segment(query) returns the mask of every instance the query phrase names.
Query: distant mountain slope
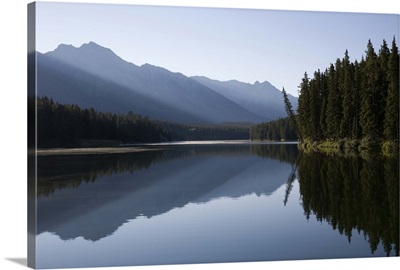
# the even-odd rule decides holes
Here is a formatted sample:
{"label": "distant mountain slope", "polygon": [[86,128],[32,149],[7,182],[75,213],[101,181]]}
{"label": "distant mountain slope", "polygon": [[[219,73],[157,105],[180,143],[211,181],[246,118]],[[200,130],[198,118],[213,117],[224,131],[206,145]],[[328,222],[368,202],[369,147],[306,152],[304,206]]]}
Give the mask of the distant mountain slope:
{"label": "distant mountain slope", "polygon": [[[257,82],[253,84],[245,83],[234,80],[226,81],[224,82],[210,79],[206,77],[194,76],[192,78],[224,96],[251,112],[261,116],[267,116],[272,119],[275,119],[287,116],[283,104],[283,97],[281,91],[266,81],[261,83]],[[297,98],[293,96],[289,95],[289,98],[295,111],[297,107]]]}
{"label": "distant mountain slope", "polygon": [[137,92],[132,89],[104,79],[54,59],[46,55],[38,53],[37,58],[38,65],[37,72],[38,81],[37,79],[38,96],[47,96],[57,102],[64,104],[75,104],[83,108],[94,108],[99,111],[125,114],[130,111],[134,111],[143,115],[151,116],[161,120],[166,120],[178,118],[184,122],[189,121],[202,122],[202,119],[179,110]]}
{"label": "distant mountain slope", "polygon": [[266,117],[252,113],[223,95],[194,80],[179,73],[174,73],[162,68],[146,64],[140,67],[123,60],[109,49],[100,46],[95,43],[91,42],[78,48],[68,45],[59,45],[56,50],[43,54],[38,53],[38,96],[47,96],[60,103],[70,103],[77,104],[83,108],[92,107],[100,111],[123,113],[131,111],[137,114],[141,114],[150,118],[183,123],[195,123],[249,122],[254,123],[270,120]]}

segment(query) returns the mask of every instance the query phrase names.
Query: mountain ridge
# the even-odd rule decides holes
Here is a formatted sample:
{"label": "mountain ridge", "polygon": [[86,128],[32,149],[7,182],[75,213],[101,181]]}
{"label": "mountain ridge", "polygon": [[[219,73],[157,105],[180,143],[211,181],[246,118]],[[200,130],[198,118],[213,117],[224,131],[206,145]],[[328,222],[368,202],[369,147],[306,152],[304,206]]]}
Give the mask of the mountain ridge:
{"label": "mountain ridge", "polygon": [[[179,123],[206,124],[216,124],[226,122],[242,122],[257,123],[269,121],[276,118],[276,114],[262,114],[248,106],[247,107],[233,99],[224,93],[198,80],[199,76],[195,77],[188,77],[179,72],[172,72],[165,68],[146,63],[140,66],[136,65],[121,58],[110,49],[101,46],[92,41],[77,47],[60,43],[55,50],[43,54],[38,52],[38,96],[47,96],[60,103],[71,102],[85,108],[92,107],[97,110],[118,113],[131,111],[154,119],[170,121]],[[229,84],[246,84],[232,79]],[[260,84],[271,84],[266,81]],[[283,101],[281,105],[283,111]]]}
{"label": "mountain ridge", "polygon": [[[268,81],[261,82],[257,81],[252,84],[243,82],[236,80],[221,81],[202,76],[192,76],[192,78],[196,80],[228,98],[251,112],[260,115],[267,115],[271,118],[275,119],[285,117],[287,116],[286,112],[283,106],[283,100],[281,91],[279,90]],[[289,94],[289,99],[296,111],[297,106],[297,98]]]}

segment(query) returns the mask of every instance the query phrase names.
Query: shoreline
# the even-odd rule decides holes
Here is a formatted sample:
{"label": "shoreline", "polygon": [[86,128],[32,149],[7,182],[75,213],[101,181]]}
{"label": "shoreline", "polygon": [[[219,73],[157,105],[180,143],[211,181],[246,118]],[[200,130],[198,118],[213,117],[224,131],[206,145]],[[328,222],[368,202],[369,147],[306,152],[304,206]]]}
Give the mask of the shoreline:
{"label": "shoreline", "polygon": [[316,151],[326,153],[345,153],[362,154],[360,155],[367,154],[369,155],[374,154],[380,154],[384,156],[391,157],[398,157],[398,148],[399,150],[398,142],[392,141],[384,141],[378,142],[366,140],[350,140],[343,139],[339,140],[334,140],[312,141],[307,140],[303,142],[299,143],[299,148],[304,151]]}
{"label": "shoreline", "polygon": [[41,156],[64,155],[89,155],[110,154],[123,154],[143,152],[154,151],[159,151],[167,149],[160,147],[155,148],[133,147],[96,147],[94,148],[62,148],[44,149],[40,149],[36,151],[37,156]]}
{"label": "shoreline", "polygon": [[169,149],[172,147],[184,146],[193,145],[232,145],[234,144],[239,145],[266,144],[296,144],[299,142],[273,142],[242,140],[215,140],[211,141],[182,141],[163,143],[154,143],[132,144],[122,145],[118,146],[98,147],[88,147],[62,148],[36,149],[36,156],[45,156],[68,155],[89,155],[112,154],[124,154],[145,152],[152,151],[160,151]]}

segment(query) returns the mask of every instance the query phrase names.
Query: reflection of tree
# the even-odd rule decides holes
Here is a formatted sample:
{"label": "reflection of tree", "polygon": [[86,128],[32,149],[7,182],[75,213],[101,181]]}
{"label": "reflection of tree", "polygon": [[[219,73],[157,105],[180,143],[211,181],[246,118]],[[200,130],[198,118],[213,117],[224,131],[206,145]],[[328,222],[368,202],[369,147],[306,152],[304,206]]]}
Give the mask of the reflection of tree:
{"label": "reflection of tree", "polygon": [[282,162],[290,163],[291,165],[295,164],[298,157],[298,151],[297,144],[253,144],[255,145],[251,145],[251,152],[261,157],[270,158],[278,160]]}
{"label": "reflection of tree", "polygon": [[399,255],[399,159],[383,159],[377,157],[371,160],[365,160],[355,157],[347,157],[329,156],[318,153],[304,154],[299,165],[299,180],[303,206],[307,219],[314,213],[318,221],[326,220],[335,230],[345,234],[350,243],[353,229],[356,229],[360,234],[361,230],[369,242],[372,253],[376,251],[377,247],[381,242],[387,255],[391,254],[394,246],[394,254]]}
{"label": "reflection of tree", "polygon": [[[298,150],[297,144],[273,143],[269,144],[250,144],[250,150],[252,154],[255,154],[263,158],[266,158],[278,160],[282,162],[290,163],[292,166],[292,170],[289,175],[287,181],[286,185],[286,190],[285,194],[284,203],[286,205],[294,182],[296,178],[296,174],[298,163],[301,157]],[[236,146],[236,151],[244,146]],[[230,151],[232,151],[232,146],[229,147]]]}
{"label": "reflection of tree", "polygon": [[198,156],[217,155],[222,156],[249,155],[256,154],[262,157],[277,159],[283,162],[287,162],[294,163],[297,155],[297,145],[262,145],[248,144],[226,145],[222,144],[220,145],[212,145],[170,146],[169,150],[165,149],[161,151],[150,151],[127,154],[97,155],[39,156],[38,159],[38,189],[37,187],[38,196],[47,196],[59,189],[68,188],[78,188],[82,182],[94,182],[98,177],[126,172],[132,172],[147,168],[153,164],[173,159],[181,159],[193,156]]}
{"label": "reflection of tree", "polygon": [[131,172],[149,167],[155,161],[162,158],[163,151],[156,151],[151,153],[143,153],[140,157],[136,154],[128,155],[130,154],[114,155],[111,159],[109,155],[87,155],[65,156],[43,156],[38,158],[38,186],[37,188],[38,196],[47,196],[54,192],[58,189],[79,187],[82,182],[94,182],[97,177],[128,171]]}
{"label": "reflection of tree", "polygon": [[302,152],[301,152],[295,164],[292,164],[292,170],[289,175],[286,184],[284,203],[285,207],[287,203],[289,198],[290,193],[293,187],[293,184],[296,178],[296,173],[298,165],[298,163],[302,156]]}
{"label": "reflection of tree", "polygon": [[292,170],[290,174],[289,175],[288,179],[286,183],[285,195],[284,200],[284,205],[286,206],[287,203],[289,198],[290,193],[293,187],[294,180],[296,179],[296,169],[294,168],[292,168]]}

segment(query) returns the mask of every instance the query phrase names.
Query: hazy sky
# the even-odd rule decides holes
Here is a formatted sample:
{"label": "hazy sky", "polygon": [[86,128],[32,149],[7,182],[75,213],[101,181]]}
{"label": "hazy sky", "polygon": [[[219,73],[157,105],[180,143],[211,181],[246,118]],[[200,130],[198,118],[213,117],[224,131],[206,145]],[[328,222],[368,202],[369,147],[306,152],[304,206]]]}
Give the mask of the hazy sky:
{"label": "hazy sky", "polygon": [[37,50],[43,53],[54,50],[60,43],[71,44],[77,47],[92,41],[111,49],[122,58],[137,65],[148,63],[166,68],[175,72],[180,72],[188,76],[200,75],[219,80],[235,79],[243,82],[268,81],[279,89],[285,88],[288,92],[297,95],[298,86],[306,70],[311,75],[317,69],[324,70],[348,49],[351,60],[360,59],[365,52],[368,39],[372,41],[377,53],[384,38],[390,46],[394,35],[398,45],[399,23],[399,15],[349,13],[225,9],[120,5],[37,2]]}

